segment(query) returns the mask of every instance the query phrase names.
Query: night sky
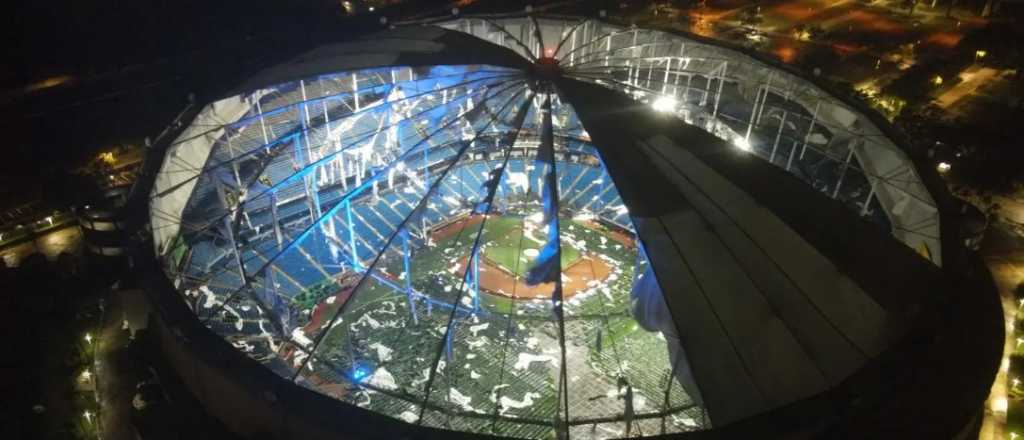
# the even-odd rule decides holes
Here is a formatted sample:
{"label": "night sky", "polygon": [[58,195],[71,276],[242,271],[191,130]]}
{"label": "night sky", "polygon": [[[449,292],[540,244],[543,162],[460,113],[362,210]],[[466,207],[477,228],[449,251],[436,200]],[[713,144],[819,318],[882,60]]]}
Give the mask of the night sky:
{"label": "night sky", "polygon": [[[5,17],[5,40],[11,43],[7,62],[0,64],[0,106],[5,157],[0,166],[0,198],[16,197],[27,188],[49,185],[45,182],[60,174],[60,170],[76,164],[107,147],[121,143],[138,144],[145,136],[155,136],[186,103],[189,91],[202,95],[242,76],[245,66],[255,67],[296,45],[307,44],[312,37],[342,22],[336,2],[316,0],[251,0],[247,1],[161,0],[87,2],[63,0],[41,2],[20,0]],[[51,77],[62,84],[30,92],[28,88]]]}

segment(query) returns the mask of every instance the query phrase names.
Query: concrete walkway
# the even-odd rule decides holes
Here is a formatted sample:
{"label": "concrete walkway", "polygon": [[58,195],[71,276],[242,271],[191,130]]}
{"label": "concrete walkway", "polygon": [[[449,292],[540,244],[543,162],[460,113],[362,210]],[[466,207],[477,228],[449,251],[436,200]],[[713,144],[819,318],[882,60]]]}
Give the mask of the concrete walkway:
{"label": "concrete walkway", "polygon": [[128,331],[122,328],[124,312],[121,297],[116,292],[106,296],[106,306],[101,329],[98,333],[97,361],[98,379],[98,388],[102,406],[103,440],[136,440],[138,437],[131,421],[132,409],[131,403],[136,391],[135,386],[139,379],[136,369],[132,365],[132,355],[127,347],[128,341]]}
{"label": "concrete walkway", "polygon": [[997,76],[1001,72],[993,68],[973,66],[960,73],[961,82],[955,85],[936,98],[936,104],[944,109],[948,108],[964,98],[972,94],[979,88],[987,83]]}

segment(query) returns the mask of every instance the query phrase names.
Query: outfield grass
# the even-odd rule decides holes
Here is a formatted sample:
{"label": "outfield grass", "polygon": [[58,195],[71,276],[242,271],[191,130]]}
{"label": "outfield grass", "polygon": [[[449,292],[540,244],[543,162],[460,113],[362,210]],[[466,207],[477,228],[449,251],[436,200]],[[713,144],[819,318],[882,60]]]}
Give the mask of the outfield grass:
{"label": "outfield grass", "polygon": [[[533,267],[534,257],[528,257],[522,254],[527,249],[541,249],[544,245],[527,237],[523,237],[523,218],[514,216],[504,216],[487,219],[486,230],[483,239],[486,246],[484,256],[492,262],[497,264],[510,273],[513,273],[520,277],[525,277],[529,269]],[[561,250],[561,263],[563,269],[569,267],[580,258],[580,253],[574,248],[563,243]],[[563,227],[573,223],[570,219],[562,218],[561,223]],[[535,231],[532,236],[539,239],[545,238],[540,231]],[[526,260],[519,260],[520,256],[524,256]]]}

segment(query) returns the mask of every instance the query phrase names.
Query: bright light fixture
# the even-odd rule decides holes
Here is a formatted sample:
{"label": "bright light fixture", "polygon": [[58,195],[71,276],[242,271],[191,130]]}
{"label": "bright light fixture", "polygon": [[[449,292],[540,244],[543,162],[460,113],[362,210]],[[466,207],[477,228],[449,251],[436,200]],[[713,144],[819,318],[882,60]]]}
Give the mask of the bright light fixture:
{"label": "bright light fixture", "polygon": [[659,112],[675,112],[678,102],[674,97],[668,96],[659,96],[652,104],[652,108]]}
{"label": "bright light fixture", "polygon": [[742,150],[747,151],[751,151],[751,146],[745,138],[741,137],[738,137],[733,140],[733,145]]}
{"label": "bright light fixture", "polygon": [[951,164],[950,164],[946,162],[942,162],[938,163],[937,168],[938,172],[943,173],[948,172],[951,168]]}
{"label": "bright light fixture", "polygon": [[993,400],[991,405],[993,412],[1005,414],[1007,410],[1008,406],[1008,401],[1006,397],[1000,397]]}

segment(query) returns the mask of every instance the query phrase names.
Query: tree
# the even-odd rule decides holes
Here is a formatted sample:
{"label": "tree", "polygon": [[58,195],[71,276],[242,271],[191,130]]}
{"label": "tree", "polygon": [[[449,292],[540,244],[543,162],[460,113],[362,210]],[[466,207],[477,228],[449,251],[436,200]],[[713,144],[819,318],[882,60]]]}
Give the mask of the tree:
{"label": "tree", "polygon": [[901,7],[908,10],[908,16],[913,14],[914,10],[915,9],[917,4],[917,0],[903,0],[901,3]]}

